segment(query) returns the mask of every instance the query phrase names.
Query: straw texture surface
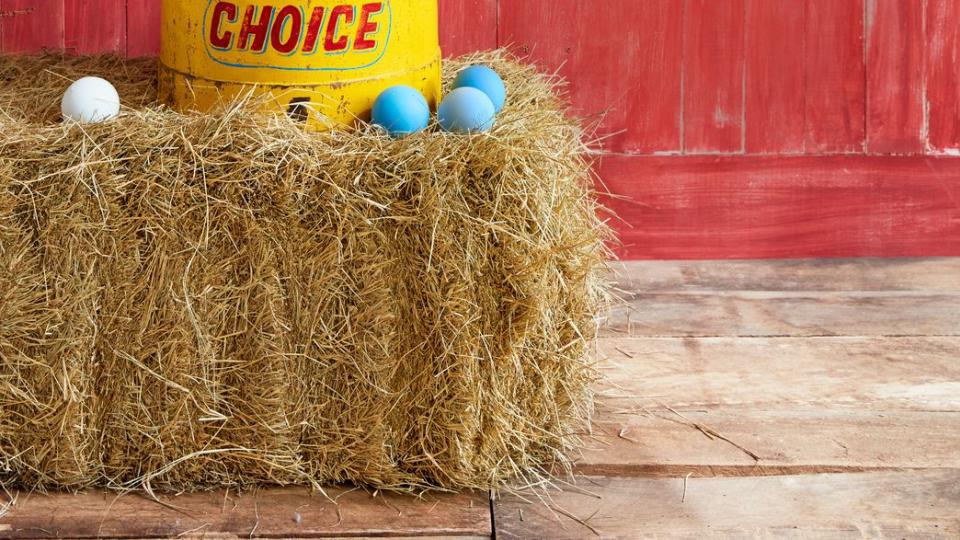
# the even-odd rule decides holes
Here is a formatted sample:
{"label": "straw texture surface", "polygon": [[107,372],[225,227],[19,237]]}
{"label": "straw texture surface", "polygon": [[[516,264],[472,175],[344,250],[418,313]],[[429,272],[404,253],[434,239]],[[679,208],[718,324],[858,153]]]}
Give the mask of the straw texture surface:
{"label": "straw texture surface", "polygon": [[[567,116],[553,81],[497,53],[447,63],[447,80],[468,62],[485,61],[504,74],[512,99],[491,135],[451,136],[436,130],[394,141],[370,127],[324,134],[308,134],[287,117],[257,115],[244,103],[215,114],[179,115],[156,105],[154,62],[105,58],[0,58],[0,483],[30,488],[198,489],[227,486],[352,483],[386,489],[497,487],[512,478],[562,471],[590,416],[592,369],[585,357],[605,301],[606,228],[598,217],[581,128]],[[59,99],[70,81],[86,75],[102,75],[116,84],[125,103],[122,117],[108,123],[83,126],[59,122]]]}

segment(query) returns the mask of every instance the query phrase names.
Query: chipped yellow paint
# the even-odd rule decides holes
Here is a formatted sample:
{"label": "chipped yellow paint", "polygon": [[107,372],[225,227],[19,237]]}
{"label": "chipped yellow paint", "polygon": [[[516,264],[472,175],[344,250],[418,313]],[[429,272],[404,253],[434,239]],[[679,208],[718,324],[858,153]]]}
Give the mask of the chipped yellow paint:
{"label": "chipped yellow paint", "polygon": [[407,84],[421,91],[433,107],[440,95],[440,59],[437,0],[233,0],[163,0],[160,88],[161,99],[175,109],[209,111],[238,97],[252,96],[266,109],[282,110],[317,130],[351,124],[358,118],[367,120],[374,100],[384,89],[397,84]]}

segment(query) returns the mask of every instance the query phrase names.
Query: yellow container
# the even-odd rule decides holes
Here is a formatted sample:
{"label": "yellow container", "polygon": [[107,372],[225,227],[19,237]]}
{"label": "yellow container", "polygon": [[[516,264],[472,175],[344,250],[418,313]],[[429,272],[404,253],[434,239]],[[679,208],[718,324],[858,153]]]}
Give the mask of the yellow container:
{"label": "yellow container", "polygon": [[163,0],[160,99],[176,109],[208,111],[223,103],[251,93],[262,97],[265,108],[283,111],[316,130],[352,124],[357,118],[367,120],[375,98],[386,88],[403,83],[419,89],[434,107],[440,95],[441,76],[437,0]]}

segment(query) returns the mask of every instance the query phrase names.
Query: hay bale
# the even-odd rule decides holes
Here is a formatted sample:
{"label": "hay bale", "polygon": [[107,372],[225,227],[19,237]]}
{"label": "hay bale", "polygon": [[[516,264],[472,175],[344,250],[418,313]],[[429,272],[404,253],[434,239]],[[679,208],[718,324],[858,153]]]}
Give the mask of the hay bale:
{"label": "hay bale", "polygon": [[[607,229],[598,218],[579,125],[567,117],[553,81],[499,54],[479,58],[503,72],[513,98],[492,134],[468,137],[429,132],[394,142],[371,129],[311,135],[284,117],[259,116],[240,105],[222,114],[180,115],[156,106],[153,61],[104,58],[0,58],[0,325],[0,480],[23,487],[189,489],[222,486],[352,483],[390,489],[496,487],[511,477],[537,475],[564,466],[590,413],[592,371],[585,357],[606,294],[603,281]],[[58,98],[71,79],[100,73],[118,84],[126,112],[115,122],[83,127],[59,123]],[[448,77],[465,63],[468,59],[447,63]]]}

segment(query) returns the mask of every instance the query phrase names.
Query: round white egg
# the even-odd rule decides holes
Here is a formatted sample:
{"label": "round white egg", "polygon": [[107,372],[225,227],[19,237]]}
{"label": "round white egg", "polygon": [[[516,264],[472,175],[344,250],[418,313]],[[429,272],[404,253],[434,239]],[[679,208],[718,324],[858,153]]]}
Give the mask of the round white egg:
{"label": "round white egg", "polygon": [[85,77],[74,82],[67,90],[63,97],[61,109],[64,119],[68,119],[83,123],[96,123],[105,121],[116,117],[120,111],[120,100],[118,92],[110,82],[98,77]]}

